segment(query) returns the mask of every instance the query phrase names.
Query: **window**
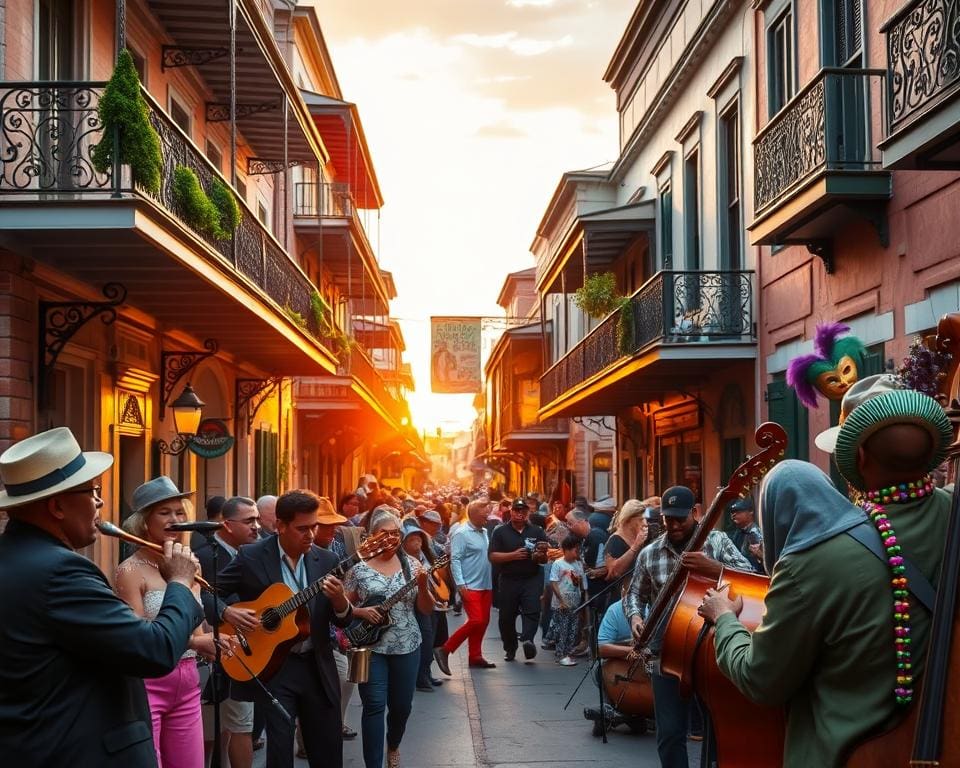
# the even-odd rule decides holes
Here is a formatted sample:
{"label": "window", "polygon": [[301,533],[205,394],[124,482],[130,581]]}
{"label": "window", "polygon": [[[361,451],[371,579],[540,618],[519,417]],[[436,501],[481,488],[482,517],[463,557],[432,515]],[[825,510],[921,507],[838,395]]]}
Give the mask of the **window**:
{"label": "window", "polygon": [[723,269],[739,269],[741,265],[741,219],[740,176],[741,172],[739,116],[737,105],[735,104],[720,117],[719,158],[719,180],[721,188],[720,222],[721,242],[721,264]]}
{"label": "window", "polygon": [[612,454],[608,452],[602,452],[594,455],[592,463],[592,476],[593,498],[598,499],[612,495]]}
{"label": "window", "polygon": [[206,141],[206,156],[218,171],[223,172],[223,157],[219,148],[209,140]]}
{"label": "window", "polygon": [[673,268],[673,211],[672,190],[669,182],[660,188],[659,197],[659,219],[660,261],[661,269],[668,270]]}
{"label": "window", "polygon": [[823,54],[822,59],[823,66],[845,66],[856,67],[860,66],[862,51],[862,13],[861,0],[821,0],[821,14]]}
{"label": "window", "polygon": [[686,253],[685,268],[689,270],[699,270],[701,266],[700,245],[699,152],[695,149],[686,158],[684,162],[684,226]]}
{"label": "window", "polygon": [[270,223],[269,218],[269,211],[265,202],[262,198],[258,200],[257,209],[257,217],[262,224],[269,229]]}
{"label": "window", "polygon": [[785,458],[808,460],[808,417],[807,410],[799,401],[793,389],[787,385],[784,373],[777,373],[767,387],[766,396],[769,420],[780,424],[786,432],[788,439]]}
{"label": "window", "polygon": [[267,494],[278,494],[278,435],[271,431],[256,429],[254,436],[255,460],[255,498]]}
{"label": "window", "polygon": [[128,38],[126,46],[131,56],[140,81],[145,87],[147,83],[147,73],[146,58],[138,52],[138,50],[133,47]]}
{"label": "window", "polygon": [[787,103],[794,94],[794,56],[793,33],[793,15],[792,8],[788,7],[773,22],[768,28],[767,35],[768,115],[773,116]]}
{"label": "window", "polygon": [[238,192],[241,199],[245,202],[247,198],[247,189],[246,182],[238,176],[236,182],[236,188]]}
{"label": "window", "polygon": [[191,111],[171,92],[169,99],[169,111],[171,119],[185,132],[188,137],[191,137],[191,124],[192,120]]}

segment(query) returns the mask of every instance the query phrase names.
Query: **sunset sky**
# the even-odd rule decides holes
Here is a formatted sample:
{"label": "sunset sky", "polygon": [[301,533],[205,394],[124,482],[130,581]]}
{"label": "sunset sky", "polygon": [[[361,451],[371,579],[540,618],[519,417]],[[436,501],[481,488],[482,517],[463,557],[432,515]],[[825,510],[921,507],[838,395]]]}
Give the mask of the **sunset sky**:
{"label": "sunset sky", "polygon": [[314,0],[345,99],[357,103],[385,199],[380,222],[382,267],[393,272],[399,295],[392,305],[392,314],[401,321],[417,386],[410,400],[415,425],[428,431],[467,428],[475,416],[470,395],[431,394],[429,362],[429,315],[503,315],[495,302],[506,273],[534,266],[529,248],[546,205],[562,172],[610,163],[618,156],[614,92],[600,79],[637,0]]}

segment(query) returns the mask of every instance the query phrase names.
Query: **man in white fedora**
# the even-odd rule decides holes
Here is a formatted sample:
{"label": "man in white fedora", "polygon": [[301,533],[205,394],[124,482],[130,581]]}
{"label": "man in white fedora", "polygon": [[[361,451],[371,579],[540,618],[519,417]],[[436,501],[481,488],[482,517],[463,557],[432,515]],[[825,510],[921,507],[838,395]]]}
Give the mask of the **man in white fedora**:
{"label": "man in white fedora", "polygon": [[202,618],[192,593],[196,563],[188,548],[168,541],[158,568],[168,583],[162,608],[153,622],[141,619],[114,594],[104,574],[92,563],[75,551],[95,542],[100,508],[100,476],[112,466],[114,457],[102,452],[82,452],[70,429],[59,427],[22,440],[0,455],[0,508],[7,511],[11,519],[0,541],[0,765],[33,768],[64,765],[108,767],[157,766],[150,717],[142,677],[159,677],[172,671],[187,647],[189,635]]}

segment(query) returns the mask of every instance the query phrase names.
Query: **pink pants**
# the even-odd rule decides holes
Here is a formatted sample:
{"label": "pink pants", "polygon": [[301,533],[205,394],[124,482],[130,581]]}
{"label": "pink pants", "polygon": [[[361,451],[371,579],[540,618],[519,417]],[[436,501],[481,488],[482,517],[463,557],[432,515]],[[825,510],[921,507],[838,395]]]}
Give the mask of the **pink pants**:
{"label": "pink pants", "polygon": [[204,768],[204,749],[198,672],[195,658],[186,658],[181,660],[176,668],[166,676],[144,680],[152,718],[153,734],[159,768]]}
{"label": "pink pants", "polygon": [[492,590],[475,590],[465,589],[463,597],[463,606],[468,618],[466,622],[451,636],[443,646],[445,650],[451,653],[455,652],[466,638],[468,641],[468,662],[475,663],[482,660],[482,641],[489,622],[492,602]]}

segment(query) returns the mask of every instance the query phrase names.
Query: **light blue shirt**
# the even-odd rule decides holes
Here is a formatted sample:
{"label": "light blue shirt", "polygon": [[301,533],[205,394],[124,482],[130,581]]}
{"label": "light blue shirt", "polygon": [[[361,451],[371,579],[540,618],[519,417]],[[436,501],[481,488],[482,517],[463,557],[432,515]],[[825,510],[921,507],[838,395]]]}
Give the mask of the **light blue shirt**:
{"label": "light blue shirt", "polygon": [[602,644],[621,644],[630,640],[632,635],[631,627],[624,613],[621,599],[610,605],[605,612],[598,631],[598,642]]}
{"label": "light blue shirt", "polygon": [[[281,560],[281,572],[283,583],[295,593],[302,591],[308,584],[305,562],[305,557],[301,555],[295,567],[280,544],[279,537],[277,537],[277,544]],[[313,647],[312,639],[308,638],[292,646],[291,652],[302,653]],[[307,606],[309,612],[309,602]]]}
{"label": "light blue shirt", "polygon": [[468,521],[458,528],[451,539],[451,570],[455,584],[459,587],[463,586],[472,590],[492,590],[491,564],[488,559],[489,536],[485,528],[478,528]]}

